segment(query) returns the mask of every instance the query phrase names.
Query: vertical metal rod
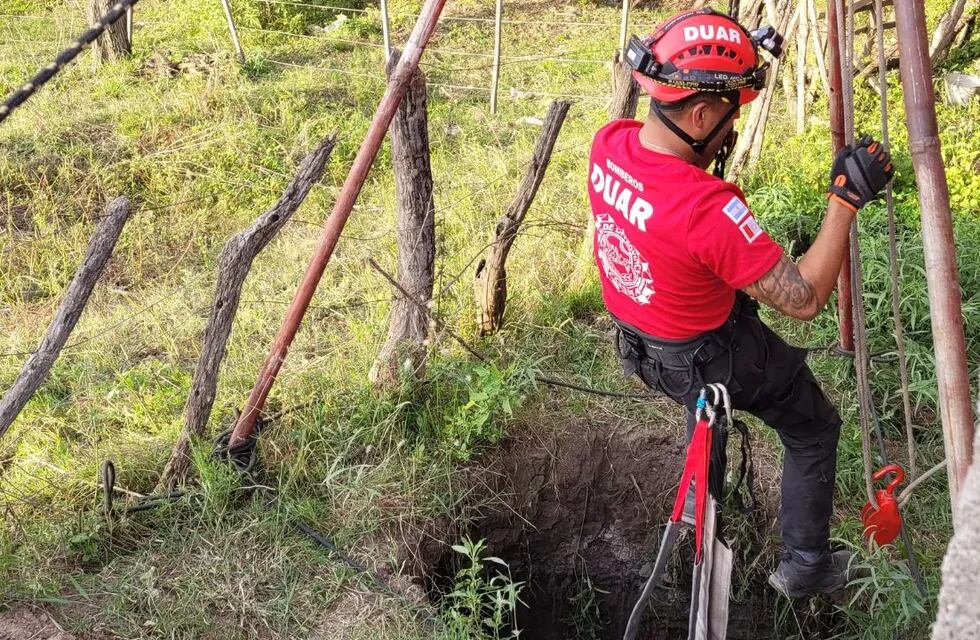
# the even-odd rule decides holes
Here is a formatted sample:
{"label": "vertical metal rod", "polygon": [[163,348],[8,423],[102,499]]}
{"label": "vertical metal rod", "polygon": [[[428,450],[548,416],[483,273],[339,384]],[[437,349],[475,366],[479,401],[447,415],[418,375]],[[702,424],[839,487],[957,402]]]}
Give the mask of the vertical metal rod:
{"label": "vertical metal rod", "polygon": [[245,63],[245,56],[240,41],[230,5],[228,0],[221,0],[223,9],[229,28],[237,56],[240,62]]}
{"label": "vertical metal rod", "polygon": [[491,114],[496,114],[497,108],[501,52],[502,30],[503,0],[496,0],[495,5],[495,23],[494,46],[492,78],[490,97]]}
{"label": "vertical metal rod", "polygon": [[974,418],[963,328],[963,319],[948,189],[941,152],[935,108],[935,100],[923,2],[903,1],[894,4],[900,55],[900,71],[911,155],[918,188],[930,316],[936,361],[939,403],[948,468],[948,476],[954,526],[965,524],[958,521],[958,496],[973,456]]}
{"label": "vertical metal rod", "polygon": [[298,289],[288,308],[283,322],[230,438],[230,445],[239,444],[252,436],[257,420],[318,285],[397,109],[417,68],[422,54],[437,24],[446,0],[426,0],[399,61],[391,75],[386,89],[330,215],[327,219],[314,254]]}
{"label": "vertical metal rod", "polygon": [[[845,144],[843,95],[841,89],[841,43],[838,37],[838,18],[835,0],[827,0],[827,29],[829,77],[830,124],[832,151],[835,156]],[[838,291],[837,300],[839,324],[839,347],[842,351],[850,353],[854,351],[850,277],[851,269],[849,252],[845,252],[841,270],[838,280]]]}
{"label": "vertical metal rod", "polygon": [[385,53],[385,60],[386,66],[391,54],[389,16],[387,4],[387,0],[380,0],[380,6],[382,25],[384,51]]}
{"label": "vertical metal rod", "polygon": [[623,0],[622,9],[620,35],[620,58],[625,50],[627,41],[630,7],[631,0]]}

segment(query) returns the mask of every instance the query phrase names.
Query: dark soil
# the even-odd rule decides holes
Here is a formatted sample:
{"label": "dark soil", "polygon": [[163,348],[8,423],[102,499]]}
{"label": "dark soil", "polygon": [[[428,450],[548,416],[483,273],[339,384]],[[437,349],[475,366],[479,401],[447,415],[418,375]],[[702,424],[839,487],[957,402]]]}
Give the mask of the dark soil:
{"label": "dark soil", "polygon": [[[655,557],[661,533],[670,513],[684,458],[680,435],[664,435],[661,429],[641,426],[581,425],[562,433],[517,436],[484,462],[484,472],[479,473],[480,482],[491,495],[501,493],[504,505],[478,522],[468,535],[487,541],[489,552],[509,562],[514,579],[526,582],[521,596],[526,606],[517,615],[523,637],[537,640],[621,638],[627,618]],[[773,519],[764,505],[750,523],[742,522],[739,535],[745,530],[752,537],[736,550],[736,565],[728,638],[771,638],[774,598],[763,584],[769,567],[757,562],[748,576],[743,569],[758,557]],[[693,542],[684,538],[675,551],[662,589],[655,593],[642,638],[686,638]],[[455,574],[457,559],[452,553],[444,554],[436,573],[444,578]],[[767,494],[777,491],[775,482],[763,478],[756,489]],[[774,495],[760,496],[763,505],[775,504]]]}

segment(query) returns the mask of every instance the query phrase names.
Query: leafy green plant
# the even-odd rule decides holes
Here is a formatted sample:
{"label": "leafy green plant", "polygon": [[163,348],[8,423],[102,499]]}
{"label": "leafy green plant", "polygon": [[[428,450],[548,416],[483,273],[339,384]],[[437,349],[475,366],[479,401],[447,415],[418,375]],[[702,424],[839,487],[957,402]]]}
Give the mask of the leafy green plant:
{"label": "leafy green plant", "polygon": [[597,588],[591,581],[590,577],[586,576],[578,581],[576,590],[568,599],[570,613],[563,621],[572,630],[572,636],[578,640],[599,640],[602,630],[606,623],[602,618],[597,596],[608,592]]}
{"label": "leafy green plant", "polygon": [[[859,577],[849,584],[850,599],[840,608],[855,629],[862,629],[859,635],[849,636],[863,640],[874,640],[894,637],[893,629],[903,629],[906,633],[905,637],[919,637],[914,630],[918,629],[925,635],[932,618],[927,609],[928,601],[919,594],[907,564],[896,560],[893,549],[889,547],[874,548],[869,554],[859,553],[852,565],[852,569]],[[874,623],[880,620],[889,620],[887,627]]]}
{"label": "leafy green plant", "polygon": [[495,444],[504,434],[504,427],[524,398],[528,388],[533,383],[533,371],[515,366],[501,368],[494,364],[483,364],[474,368],[463,378],[468,391],[468,399],[447,416],[443,429],[443,441],[447,454],[462,460],[468,460],[480,445]]}
{"label": "leafy green plant", "polygon": [[[445,596],[446,608],[443,614],[447,625],[448,637],[460,640],[475,640],[519,637],[520,631],[517,626],[516,612],[523,583],[513,581],[506,561],[494,556],[485,556],[486,546],[483,540],[474,541],[464,537],[461,545],[453,545],[451,549],[464,557],[466,564],[457,572],[452,591]],[[485,565],[488,561],[507,570],[507,575],[499,572],[488,578]]]}

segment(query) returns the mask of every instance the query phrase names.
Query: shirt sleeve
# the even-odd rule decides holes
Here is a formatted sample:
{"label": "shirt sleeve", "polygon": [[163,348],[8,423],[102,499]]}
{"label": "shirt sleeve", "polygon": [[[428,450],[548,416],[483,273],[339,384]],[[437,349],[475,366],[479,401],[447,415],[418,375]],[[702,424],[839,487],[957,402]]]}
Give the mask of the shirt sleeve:
{"label": "shirt sleeve", "polygon": [[688,224],[688,253],[734,289],[742,289],[758,280],[776,265],[783,255],[783,250],[761,227],[745,202],[744,196],[734,186],[706,195],[694,207]]}

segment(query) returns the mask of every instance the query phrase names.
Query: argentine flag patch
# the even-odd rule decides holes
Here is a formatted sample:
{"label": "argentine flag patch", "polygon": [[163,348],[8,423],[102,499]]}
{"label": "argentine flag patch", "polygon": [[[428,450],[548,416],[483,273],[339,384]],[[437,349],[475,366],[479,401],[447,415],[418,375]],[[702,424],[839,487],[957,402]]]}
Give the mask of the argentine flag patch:
{"label": "argentine flag patch", "polygon": [[748,207],[737,196],[733,196],[731,200],[723,207],[723,212],[737,225],[741,223],[749,211]]}

